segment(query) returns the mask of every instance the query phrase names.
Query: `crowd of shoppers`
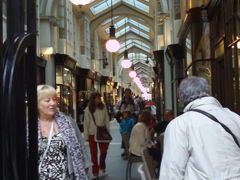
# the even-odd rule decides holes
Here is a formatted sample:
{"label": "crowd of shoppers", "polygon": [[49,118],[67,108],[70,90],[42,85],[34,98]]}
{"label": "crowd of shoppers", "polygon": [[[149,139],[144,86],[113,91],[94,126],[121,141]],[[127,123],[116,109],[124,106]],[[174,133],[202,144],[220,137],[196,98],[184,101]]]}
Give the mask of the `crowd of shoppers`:
{"label": "crowd of shoppers", "polygon": [[[119,129],[120,133],[127,132],[129,139],[129,152],[134,156],[141,156],[142,150],[147,148],[154,161],[153,167],[157,169],[161,167],[159,178],[160,180],[177,179],[240,179],[240,147],[239,143],[240,135],[240,118],[237,114],[222,106],[214,97],[210,96],[209,86],[206,80],[200,77],[191,76],[183,80],[179,87],[179,99],[185,107],[184,113],[174,119],[174,114],[172,110],[165,110],[164,115],[165,120],[153,125],[153,117],[156,117],[156,108],[148,104],[141,111],[136,100],[132,97],[132,93],[129,88],[125,89],[123,99],[117,102],[116,107],[116,112],[122,112],[123,118],[119,123]],[[57,105],[56,90],[52,87],[48,85],[40,85],[37,87],[38,103],[38,151],[39,179],[89,179],[89,168],[92,164],[92,179],[98,178],[100,170],[103,177],[107,175],[106,166],[106,159],[109,143],[100,143],[95,141],[96,125],[101,126],[105,125],[109,131],[110,129],[109,118],[106,106],[103,102],[101,93],[92,93],[85,109],[80,111],[84,113],[84,122],[81,114],[80,121],[84,123],[84,139],[89,142],[91,161],[89,160],[82,135],[75,121],[70,117],[65,115],[57,110]],[[164,133],[164,152],[162,157],[161,151],[151,140],[156,132],[158,134]],[[124,151],[124,156],[127,157],[125,146],[122,144]],[[98,147],[100,151],[100,158],[98,162]]]}

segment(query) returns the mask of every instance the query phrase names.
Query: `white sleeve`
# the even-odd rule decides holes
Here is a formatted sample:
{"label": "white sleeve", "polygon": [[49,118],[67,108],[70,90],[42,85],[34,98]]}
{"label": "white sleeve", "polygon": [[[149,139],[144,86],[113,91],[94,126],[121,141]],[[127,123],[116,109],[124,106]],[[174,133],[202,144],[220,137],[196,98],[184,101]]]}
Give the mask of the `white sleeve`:
{"label": "white sleeve", "polygon": [[189,157],[188,148],[188,140],[186,130],[186,128],[182,126],[180,127],[178,123],[179,122],[171,122],[168,126],[164,134],[164,153],[162,159],[160,173],[159,180],[173,180],[177,179],[180,180],[184,179],[185,170]]}

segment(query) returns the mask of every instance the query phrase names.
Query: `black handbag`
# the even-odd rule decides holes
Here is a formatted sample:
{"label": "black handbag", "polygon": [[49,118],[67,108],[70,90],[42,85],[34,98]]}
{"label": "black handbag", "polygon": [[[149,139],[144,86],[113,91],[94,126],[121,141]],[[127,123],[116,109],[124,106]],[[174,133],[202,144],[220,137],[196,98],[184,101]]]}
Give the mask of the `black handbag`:
{"label": "black handbag", "polygon": [[101,126],[96,125],[96,124],[95,119],[93,113],[91,113],[94,121],[94,123],[96,126],[96,130],[94,138],[95,140],[95,142],[104,143],[110,143],[112,141],[112,137],[107,128],[106,125],[102,126]]}

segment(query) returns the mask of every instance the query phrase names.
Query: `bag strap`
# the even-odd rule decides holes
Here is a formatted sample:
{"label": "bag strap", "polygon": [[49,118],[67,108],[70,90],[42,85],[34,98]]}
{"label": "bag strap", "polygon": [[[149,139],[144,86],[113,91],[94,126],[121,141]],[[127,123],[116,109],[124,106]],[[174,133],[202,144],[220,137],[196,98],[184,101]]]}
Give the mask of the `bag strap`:
{"label": "bag strap", "polygon": [[96,126],[96,123],[95,118],[93,113],[91,112],[94,123]]}
{"label": "bag strap", "polygon": [[134,100],[135,99],[131,98],[130,99],[127,103],[124,98],[123,100],[122,98],[121,103],[119,107],[119,111],[124,103],[125,104],[124,111],[130,103],[131,104],[132,104],[134,108],[134,112],[135,111],[135,107]]}
{"label": "bag strap", "polygon": [[235,142],[238,146],[240,149],[240,146],[238,141],[236,137],[228,127],[224,124],[220,122],[219,122],[217,118],[210,114],[205,111],[198,109],[192,109],[188,111],[194,111],[202,114],[206,116],[216,122],[220,124],[233,138]]}
{"label": "bag strap", "polygon": [[43,161],[46,156],[47,153],[49,149],[52,138],[52,135],[54,127],[54,120],[52,120],[51,127],[48,139],[47,148],[45,150],[41,160],[39,164],[39,172],[41,172],[41,168]]}

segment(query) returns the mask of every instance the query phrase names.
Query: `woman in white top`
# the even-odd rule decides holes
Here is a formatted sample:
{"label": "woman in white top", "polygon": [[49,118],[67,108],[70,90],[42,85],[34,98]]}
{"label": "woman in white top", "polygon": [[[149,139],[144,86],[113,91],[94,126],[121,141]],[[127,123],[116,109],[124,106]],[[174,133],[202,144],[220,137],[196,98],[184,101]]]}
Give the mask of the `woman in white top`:
{"label": "woman in white top", "polygon": [[129,150],[133,155],[140,156],[143,154],[141,153],[143,149],[148,148],[149,153],[152,157],[154,161],[154,169],[159,168],[159,166],[161,159],[161,153],[160,149],[152,146],[151,143],[150,139],[149,126],[151,123],[151,113],[148,111],[144,110],[141,114],[138,120],[138,123],[134,126],[132,130],[130,139],[129,144],[130,145]]}
{"label": "woman in white top", "polygon": [[[103,177],[107,175],[106,169],[106,165],[105,161],[107,154],[109,143],[99,143],[95,142],[94,137],[96,130],[96,125],[101,126],[107,125],[106,126],[109,131],[110,124],[109,126],[109,118],[106,106],[105,105],[102,101],[102,97],[100,93],[96,92],[92,93],[89,101],[88,106],[85,110],[84,115],[84,134],[85,140],[89,141],[89,142],[91,157],[93,165],[92,167],[93,179],[98,178],[99,170],[100,168],[102,172]],[[98,165],[98,149],[97,145],[99,146],[100,152],[100,162]],[[95,119],[96,124],[95,126],[94,120]]]}

